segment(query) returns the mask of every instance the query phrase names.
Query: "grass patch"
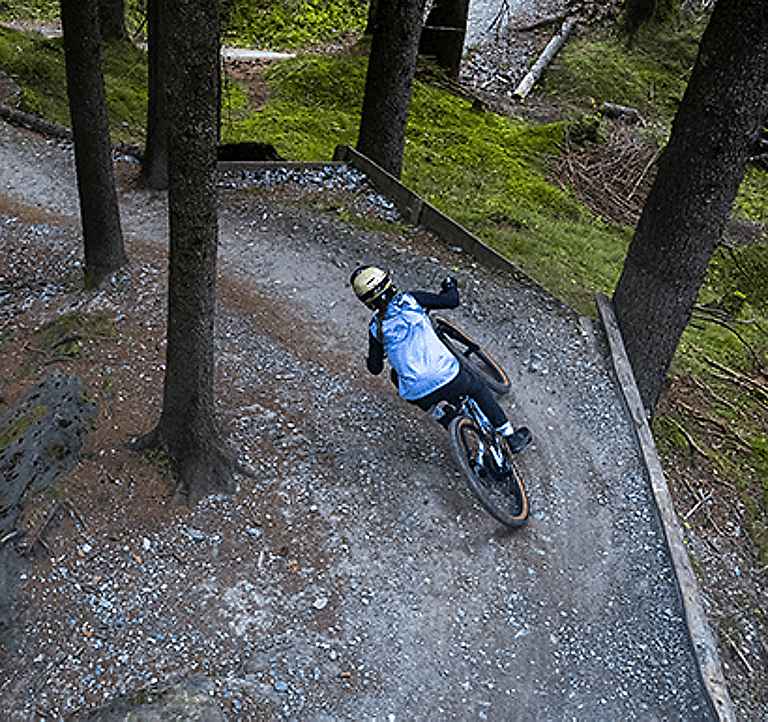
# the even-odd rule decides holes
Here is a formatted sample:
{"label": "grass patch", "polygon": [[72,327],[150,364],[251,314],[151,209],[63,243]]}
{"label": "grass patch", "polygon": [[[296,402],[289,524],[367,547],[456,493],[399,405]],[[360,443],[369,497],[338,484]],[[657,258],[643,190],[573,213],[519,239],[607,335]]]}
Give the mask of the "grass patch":
{"label": "grass patch", "polygon": [[735,201],[734,210],[738,216],[768,226],[768,172],[754,167],[749,167],[747,171]]}
{"label": "grass patch", "polygon": [[332,40],[349,31],[363,31],[367,17],[367,4],[358,0],[279,0],[267,3],[250,0],[235,0],[230,15],[225,21],[225,40],[227,44],[264,49],[287,49],[304,47]]}
{"label": "grass patch", "polygon": [[[0,28],[0,66],[22,88],[21,109],[66,126],[70,125],[63,46],[61,38],[47,39],[35,33],[29,33]],[[147,103],[147,84],[146,53],[126,42],[108,44],[105,49],[103,69],[112,142],[137,142],[143,138]]]}
{"label": "grass patch", "polygon": [[579,37],[569,42],[548,69],[543,82],[544,93],[560,104],[564,99],[582,108],[598,106],[607,101],[638,108],[649,118],[657,118],[668,124],[672,118],[682,97],[696,57],[698,43],[705,26],[704,22],[696,23],[654,22],[642,27],[638,32],[631,47],[627,45],[626,38],[616,33],[607,33],[600,37]]}

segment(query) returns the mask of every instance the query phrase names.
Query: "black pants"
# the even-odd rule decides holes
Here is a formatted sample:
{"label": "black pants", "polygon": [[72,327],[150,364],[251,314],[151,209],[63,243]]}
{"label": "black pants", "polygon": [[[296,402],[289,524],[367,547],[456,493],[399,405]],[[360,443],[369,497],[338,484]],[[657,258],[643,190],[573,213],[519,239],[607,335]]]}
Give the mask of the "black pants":
{"label": "black pants", "polygon": [[[474,399],[494,427],[498,429],[508,421],[505,413],[496,400],[493,393],[483,381],[462,366],[456,377],[449,382],[427,395],[410,401],[425,411],[429,411],[434,405],[442,401],[446,401],[453,405],[458,407],[459,399],[464,396],[469,396]],[[392,377],[393,383],[397,384],[397,378],[393,370]]]}

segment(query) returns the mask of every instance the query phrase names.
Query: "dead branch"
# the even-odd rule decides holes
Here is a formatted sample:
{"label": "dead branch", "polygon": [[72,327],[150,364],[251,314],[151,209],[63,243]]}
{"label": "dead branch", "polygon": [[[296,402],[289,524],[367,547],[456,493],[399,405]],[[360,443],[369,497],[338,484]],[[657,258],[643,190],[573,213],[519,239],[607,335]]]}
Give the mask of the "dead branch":
{"label": "dead branch", "polygon": [[737,444],[747,450],[751,449],[751,445],[742,438],[736,430],[730,429],[722,422],[704,414],[699,413],[693,408],[684,402],[678,400],[677,406],[686,411],[691,418],[714,427],[720,431],[723,437],[728,439],[733,438],[739,443]]}
{"label": "dead branch", "polygon": [[727,641],[742,663],[750,675],[751,676],[755,673],[744,654],[728,633],[724,631],[724,636]]}
{"label": "dead branch", "polygon": [[712,498],[712,493],[701,497],[688,512],[684,515],[683,519],[688,520],[701,506],[707,502]]}
{"label": "dead branch", "polygon": [[699,446],[693,437],[681,423],[671,417],[670,420],[681,433],[687,442],[692,453],[695,452],[708,460],[711,459],[710,455],[703,449]]}
{"label": "dead branch", "polygon": [[660,151],[658,148],[643,169],[633,187],[626,201],[630,201],[637,191],[647,174],[658,158]]}
{"label": "dead branch", "polygon": [[509,16],[510,12],[510,8],[508,0],[503,0],[503,1],[496,15],[487,29],[485,33],[489,33],[493,30],[498,26],[500,27],[503,19],[505,16]]}
{"label": "dead branch", "polygon": [[712,374],[717,378],[733,383],[749,391],[761,401],[768,404],[768,390],[762,385],[753,379],[726,366],[703,354],[703,360],[710,366],[721,372],[720,374]]}
{"label": "dead branch", "polygon": [[764,365],[760,356],[751,345],[731,323],[715,315],[696,314],[694,309],[694,315],[697,315],[697,319],[701,321],[713,323],[722,327],[731,332],[740,342],[750,354],[758,368],[764,370]]}
{"label": "dead branch", "polygon": [[715,401],[739,414],[743,413],[733,403],[721,396],[695,376],[692,376],[691,379],[694,385],[706,394],[710,395]]}
{"label": "dead branch", "polygon": [[26,544],[27,549],[30,553],[34,548],[36,544],[40,544],[47,553],[51,554],[50,548],[45,541],[43,537],[47,529],[54,519],[59,511],[63,506],[60,501],[56,501],[52,508],[49,511],[41,525],[33,532]]}
{"label": "dead branch", "polygon": [[577,22],[576,17],[567,17],[564,21],[560,29],[551,39],[540,56],[522,80],[512,95],[522,101],[527,97],[534,85],[550,62],[565,43]]}

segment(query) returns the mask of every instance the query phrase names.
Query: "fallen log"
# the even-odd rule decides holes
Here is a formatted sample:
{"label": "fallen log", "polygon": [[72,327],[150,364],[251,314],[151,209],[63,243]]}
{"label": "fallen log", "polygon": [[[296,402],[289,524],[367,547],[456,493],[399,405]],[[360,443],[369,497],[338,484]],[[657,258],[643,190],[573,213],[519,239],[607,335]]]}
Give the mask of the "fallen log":
{"label": "fallen log", "polygon": [[617,104],[605,101],[601,107],[601,113],[606,117],[618,120],[622,120],[630,124],[638,122],[645,126],[645,121],[638,109],[631,107]]}
{"label": "fallen log", "polygon": [[526,98],[544,70],[567,40],[577,21],[576,17],[568,17],[564,21],[560,29],[551,39],[538,59],[524,77],[512,95],[522,101]]}

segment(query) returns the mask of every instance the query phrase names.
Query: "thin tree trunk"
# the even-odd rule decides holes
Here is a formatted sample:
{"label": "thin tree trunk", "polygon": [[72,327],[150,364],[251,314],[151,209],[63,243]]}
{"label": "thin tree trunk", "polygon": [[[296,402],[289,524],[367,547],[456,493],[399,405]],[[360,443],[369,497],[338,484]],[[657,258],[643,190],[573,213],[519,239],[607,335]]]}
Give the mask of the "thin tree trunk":
{"label": "thin tree trunk", "polygon": [[124,0],[98,0],[98,12],[102,39],[106,41],[121,40],[127,39],[128,35],[126,30]]}
{"label": "thin tree trunk", "polygon": [[147,136],[142,173],[145,185],[150,188],[164,191],[168,186],[168,116],[166,88],[167,84],[167,64],[166,57],[168,40],[166,36],[165,25],[162,9],[167,4],[160,0],[148,0],[147,5],[148,31],[148,91]]}
{"label": "thin tree trunk", "polygon": [[434,56],[439,66],[445,70],[451,77],[458,78],[466,33],[469,4],[469,0],[437,0],[429,14],[421,33],[419,51],[421,55]]}
{"label": "thin tree trunk", "polygon": [[194,500],[214,491],[230,491],[233,484],[232,463],[223,448],[214,415],[214,332],[216,261],[218,237],[216,181],[216,100],[218,40],[217,4],[202,0],[176,0],[167,6],[164,16],[168,24],[169,198],[170,257],[169,274],[168,331],[163,408],[158,426],[140,445],[159,445],[169,453],[177,478],[177,493]]}
{"label": "thin tree trunk", "polygon": [[624,341],[646,409],[653,414],[680,338],[689,320],[713,251],[719,242],[744,171],[753,139],[768,108],[768,5],[762,0],[739,2],[719,0],[704,34],[692,75],[674,122],[669,143],[659,161],[657,176],[640,219],[613,299]]}
{"label": "thin tree trunk", "polygon": [[406,125],[423,16],[424,0],[393,0],[388,3],[380,5],[377,18],[377,30],[373,37],[368,66],[357,149],[396,177],[400,176],[402,166]]}
{"label": "thin tree trunk", "polygon": [[126,263],[114,177],[107,111],[102,70],[102,58],[96,4],[79,0],[61,0],[61,17],[64,41],[67,89],[74,140],[75,157],[85,255],[85,285],[90,288],[98,286],[104,278]]}

